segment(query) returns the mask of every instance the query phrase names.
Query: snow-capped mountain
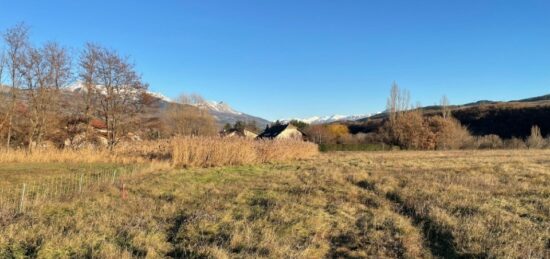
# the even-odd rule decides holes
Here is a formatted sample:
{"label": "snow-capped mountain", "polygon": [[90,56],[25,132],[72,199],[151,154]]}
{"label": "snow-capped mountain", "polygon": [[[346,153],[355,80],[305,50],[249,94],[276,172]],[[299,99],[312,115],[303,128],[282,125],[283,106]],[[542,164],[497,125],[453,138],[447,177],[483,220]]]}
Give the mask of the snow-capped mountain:
{"label": "snow-capped mountain", "polygon": [[288,122],[292,120],[295,120],[304,122],[310,124],[321,124],[334,122],[343,121],[354,121],[362,119],[369,117],[374,114],[367,114],[363,115],[341,115],[319,116],[315,116],[307,118],[296,118],[280,120],[283,122]]}
{"label": "snow-capped mountain", "polygon": [[222,101],[219,102],[215,101],[205,101],[201,103],[200,103],[194,106],[212,111],[223,113],[233,114],[237,115],[241,115],[244,113],[235,110],[227,104]]}
{"label": "snow-capped mountain", "polygon": [[[223,125],[227,123],[232,124],[238,121],[243,121],[245,122],[254,121],[258,127],[262,128],[271,122],[267,120],[238,111],[234,109],[225,102],[209,101],[205,100],[194,104],[190,104],[202,109],[206,110],[217,120],[219,124]],[[83,93],[87,92],[87,88],[83,84],[82,82],[77,81],[66,88],[68,91],[76,93]],[[160,100],[165,104],[170,103],[177,103],[173,100],[160,93],[153,92],[147,91],[148,94]],[[103,86],[98,85],[96,88],[98,92],[104,92],[105,90]]]}
{"label": "snow-capped mountain", "polygon": [[[77,81],[67,87],[66,89],[72,92],[79,93],[86,93],[87,89],[82,82],[78,81]],[[160,93],[148,91],[146,91],[146,93],[154,97],[166,102],[174,102],[174,101],[164,95]],[[104,86],[100,85],[97,85],[96,88],[99,92],[105,92]]]}
{"label": "snow-capped mountain", "polygon": [[263,128],[270,123],[268,120],[247,114],[236,110],[231,107],[226,103],[222,102],[209,101],[205,101],[205,102],[194,105],[202,109],[206,109],[219,123],[223,125],[228,123],[233,124],[238,121],[242,121],[247,122],[254,121],[259,128]]}

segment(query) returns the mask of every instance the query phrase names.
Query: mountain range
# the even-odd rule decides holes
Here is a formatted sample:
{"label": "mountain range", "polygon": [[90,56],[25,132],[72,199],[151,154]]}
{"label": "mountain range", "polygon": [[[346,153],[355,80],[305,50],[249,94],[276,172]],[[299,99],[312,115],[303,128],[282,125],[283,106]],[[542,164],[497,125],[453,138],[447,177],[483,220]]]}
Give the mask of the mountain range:
{"label": "mountain range", "polygon": [[301,118],[283,119],[279,121],[286,123],[294,120],[304,122],[308,124],[322,124],[336,122],[351,121],[355,121],[367,118],[375,114],[365,114],[363,115],[341,115],[319,116],[314,116],[307,118]]}
{"label": "mountain range", "polygon": [[249,122],[254,121],[257,127],[261,129],[267,125],[271,123],[271,122],[265,119],[251,115],[238,111],[234,109],[226,103],[222,101],[206,101],[195,106],[206,110],[217,120],[219,124],[224,125],[228,123],[233,124],[238,121]]}
{"label": "mountain range", "polygon": [[[259,128],[263,128],[272,122],[265,119],[244,113],[236,110],[226,103],[222,101],[219,102],[215,101],[203,101],[192,105],[197,106],[197,107],[208,111],[216,120],[220,125],[224,125],[228,123],[233,124],[238,121],[250,122],[251,121],[255,122]],[[147,91],[147,94],[158,99],[161,103],[161,107],[165,107],[165,104],[177,102],[168,97],[160,93],[149,91]],[[81,82],[75,82],[67,87],[66,89],[71,92],[78,93],[82,93],[88,91]],[[100,89],[101,89],[101,86],[95,86]]]}

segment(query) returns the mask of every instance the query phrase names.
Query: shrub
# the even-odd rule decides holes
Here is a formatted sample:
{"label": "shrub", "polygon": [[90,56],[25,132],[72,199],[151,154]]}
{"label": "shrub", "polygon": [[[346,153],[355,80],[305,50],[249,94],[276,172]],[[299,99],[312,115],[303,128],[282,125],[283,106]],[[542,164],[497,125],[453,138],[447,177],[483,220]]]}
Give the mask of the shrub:
{"label": "shrub", "polygon": [[441,149],[457,149],[465,147],[471,141],[472,137],[466,127],[462,126],[458,120],[451,118],[444,118],[440,116],[424,117],[420,111],[411,111],[399,114],[392,120],[388,120],[379,131],[379,138],[385,143],[398,146],[405,149],[422,149],[426,150]]}
{"label": "shrub", "polygon": [[542,148],[545,146],[545,142],[544,138],[543,138],[539,127],[535,125],[531,127],[531,135],[527,138],[526,142],[527,146],[531,149]]}
{"label": "shrub", "polygon": [[348,127],[342,124],[331,124],[327,126],[328,131],[331,133],[336,140],[337,144],[341,144],[346,141],[349,140],[349,132]]}
{"label": "shrub", "polygon": [[194,136],[209,136],[216,135],[218,131],[214,117],[204,110],[188,104],[182,104],[172,103],[167,105],[166,109],[164,109],[161,117],[162,127],[165,136],[176,136],[178,135],[187,136],[193,135]]}
{"label": "shrub", "polygon": [[469,132],[466,127],[462,126],[459,121],[453,118],[444,118],[440,116],[435,116],[427,119],[431,130],[435,135],[435,149],[458,149],[463,147],[470,141],[471,137]]}
{"label": "shrub", "polygon": [[335,137],[328,129],[325,125],[312,125],[305,128],[304,132],[309,140],[319,144],[332,143],[335,141]]}
{"label": "shrub", "polygon": [[526,142],[521,139],[513,137],[513,138],[505,140],[504,143],[503,143],[506,148],[511,149],[523,149],[527,148]]}
{"label": "shrub", "polygon": [[382,129],[381,135],[387,137],[386,142],[400,147],[406,149],[435,149],[435,134],[432,133],[425,121],[423,115],[419,112],[415,111],[413,112],[407,112],[399,114],[394,120],[387,121]]}
{"label": "shrub", "polygon": [[495,135],[491,134],[493,135],[488,135],[477,137],[475,140],[475,148],[482,149],[495,149],[502,148],[503,146],[503,142],[499,136]]}

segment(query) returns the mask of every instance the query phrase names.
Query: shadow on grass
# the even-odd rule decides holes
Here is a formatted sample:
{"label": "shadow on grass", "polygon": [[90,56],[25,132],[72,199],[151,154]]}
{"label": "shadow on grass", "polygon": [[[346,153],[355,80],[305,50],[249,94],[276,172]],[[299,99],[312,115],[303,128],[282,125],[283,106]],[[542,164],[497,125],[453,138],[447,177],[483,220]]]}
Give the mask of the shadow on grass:
{"label": "shadow on grass", "polygon": [[173,248],[166,256],[170,258],[208,258],[208,256],[185,248],[185,244],[183,244],[184,240],[178,234],[181,228],[187,224],[189,220],[189,216],[183,213],[181,213],[175,217],[172,221],[172,226],[168,230],[168,241],[172,246]]}
{"label": "shadow on grass", "polygon": [[422,233],[426,242],[426,244],[434,256],[442,258],[486,258],[489,256],[484,253],[479,254],[471,253],[461,253],[456,250],[454,243],[455,239],[451,231],[446,229],[439,224],[438,224],[428,217],[420,214],[412,207],[406,205],[398,194],[391,192],[386,195],[387,199],[399,205],[399,213],[405,216],[412,218],[414,225],[422,229]]}

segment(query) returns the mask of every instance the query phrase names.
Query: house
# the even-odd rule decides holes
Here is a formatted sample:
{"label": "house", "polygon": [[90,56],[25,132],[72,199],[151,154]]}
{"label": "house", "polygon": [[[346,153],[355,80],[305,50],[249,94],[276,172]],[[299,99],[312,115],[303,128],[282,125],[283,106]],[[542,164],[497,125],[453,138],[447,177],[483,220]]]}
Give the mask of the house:
{"label": "house", "polygon": [[291,124],[277,124],[279,125],[274,125],[267,128],[264,132],[260,134],[257,138],[264,139],[302,139],[304,138],[304,134],[300,131],[299,132],[298,128]]}
{"label": "house", "polygon": [[254,139],[255,138],[259,135],[255,133],[246,129],[239,130],[235,129],[233,129],[226,131],[222,132],[222,136],[227,137],[242,137]]}

